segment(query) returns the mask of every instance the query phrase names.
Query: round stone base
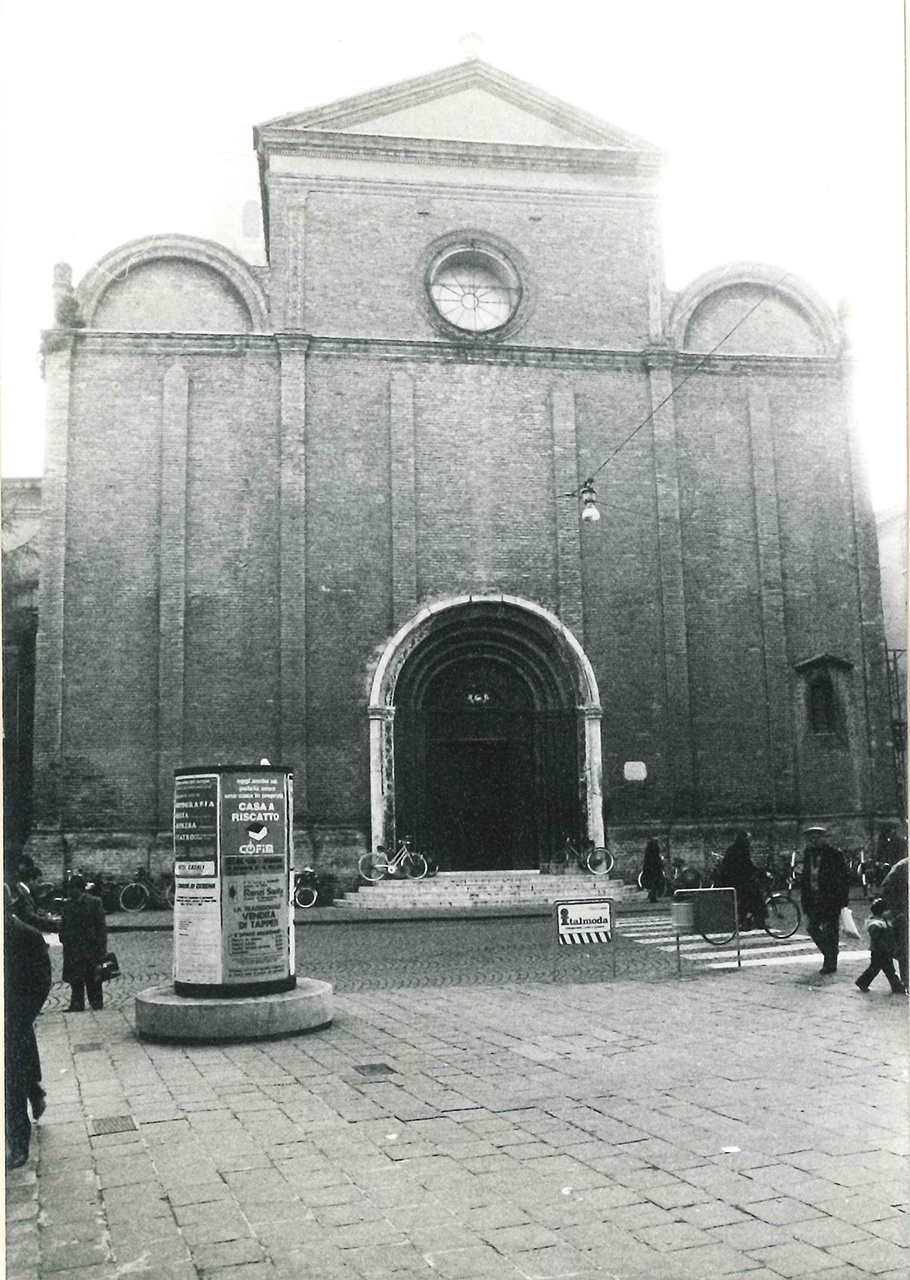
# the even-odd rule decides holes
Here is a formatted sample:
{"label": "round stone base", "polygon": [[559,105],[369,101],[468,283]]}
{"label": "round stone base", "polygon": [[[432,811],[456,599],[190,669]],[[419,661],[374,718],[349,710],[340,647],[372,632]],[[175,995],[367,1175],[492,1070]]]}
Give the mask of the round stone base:
{"label": "round stone base", "polygon": [[177,995],[170,984],[146,989],[135,996],[136,1029],[141,1038],[153,1040],[206,1043],[206,1042],[280,1037],[322,1029],[332,1023],[332,984],[308,978],[298,978],[297,986],[291,991],[252,997],[222,998],[185,997]]}

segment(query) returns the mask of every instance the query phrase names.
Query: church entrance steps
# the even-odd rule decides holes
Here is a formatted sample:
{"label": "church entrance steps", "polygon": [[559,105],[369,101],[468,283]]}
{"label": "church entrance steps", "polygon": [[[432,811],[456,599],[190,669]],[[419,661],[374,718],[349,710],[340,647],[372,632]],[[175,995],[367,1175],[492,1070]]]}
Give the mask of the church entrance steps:
{"label": "church entrance steps", "polygon": [[584,874],[551,875],[528,871],[459,872],[455,871],[422,880],[385,880],[375,885],[361,885],[358,890],[346,893],[337,904],[364,910],[396,908],[417,910],[426,908],[511,906],[550,902],[566,898],[593,897],[622,901],[625,888],[620,880]]}

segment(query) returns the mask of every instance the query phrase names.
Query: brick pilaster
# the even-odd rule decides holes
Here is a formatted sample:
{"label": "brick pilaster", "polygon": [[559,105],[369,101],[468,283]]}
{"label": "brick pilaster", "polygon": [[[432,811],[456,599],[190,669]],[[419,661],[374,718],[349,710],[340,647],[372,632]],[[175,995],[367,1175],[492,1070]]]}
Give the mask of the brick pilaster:
{"label": "brick pilaster", "polygon": [[778,814],[798,813],[799,805],[791,681],[791,661],[788,651],[779,517],[777,501],[778,490],[774,451],[773,426],[769,396],[766,390],[750,387],[748,395],[748,415],[760,605],[762,624],[763,677],[766,705],[766,730],[765,753],[767,757],[769,789],[773,813]]}
{"label": "brick pilaster", "polygon": [[74,344],[74,334],[54,330],[44,336],[44,373],[46,392],[46,436],[40,536],[41,557],[36,664],[34,740],[34,839],[40,840],[60,831],[63,823],[63,771],[66,544],[70,402]]}
{"label": "brick pilaster", "polygon": [[390,425],[393,629],[397,630],[417,610],[417,558],[414,394],[413,379],[402,373],[392,373],[390,380]]}
{"label": "brick pilaster", "polygon": [[553,386],[551,393],[554,489],[556,495],[556,533],[558,612],[561,621],[584,643],[584,619],[582,581],[579,503],[561,496],[578,490],[579,483],[574,389],[569,385],[562,383]]}
{"label": "brick pilaster", "polygon": [[646,356],[652,412],[652,440],[656,498],[660,585],[661,621],[663,637],[666,710],[667,758],[671,775],[673,804],[677,812],[690,811],[697,798],[697,787],[690,699],[689,666],[675,423],[673,402],[663,403],[672,393],[672,353],[652,352]]}
{"label": "brick pilaster", "polygon": [[159,545],[158,827],[161,832],[170,829],[172,818],[173,770],[183,765],[185,674],[187,450],[189,402],[189,376],[184,365],[177,360],[166,372],[163,385],[160,460]]}
{"label": "brick pilaster", "polygon": [[295,807],[302,820],[307,810],[307,680],[306,615],[306,366],[308,343],[306,339],[278,335],[281,368],[279,502],[280,649],[279,662],[279,745],[281,762],[295,769]]}
{"label": "brick pilaster", "polygon": [[858,636],[861,659],[863,696],[859,710],[864,722],[865,753],[860,765],[861,791],[860,804],[867,818],[894,818],[898,812],[898,793],[895,780],[890,706],[887,679],[887,649],[881,595],[881,574],[878,549],[878,532],[865,478],[862,454],[849,386],[849,364],[844,360],[843,374],[846,385],[843,400],[847,417],[847,436],[850,471],[850,495],[859,628]]}

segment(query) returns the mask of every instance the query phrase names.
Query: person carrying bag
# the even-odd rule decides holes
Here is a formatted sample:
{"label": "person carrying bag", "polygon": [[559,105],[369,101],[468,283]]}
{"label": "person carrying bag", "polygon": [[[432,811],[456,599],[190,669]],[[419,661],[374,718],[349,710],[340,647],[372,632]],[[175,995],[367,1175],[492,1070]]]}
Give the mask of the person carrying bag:
{"label": "person carrying bag", "polygon": [[107,933],[104,909],[100,899],[86,893],[86,881],[81,875],[73,875],[68,884],[68,899],[63,903],[59,935],[63,950],[63,981],[71,985],[69,1012],[84,1011],[86,991],[91,1009],[100,1010],[103,1006],[103,988],[97,972],[107,953]]}
{"label": "person carrying bag", "polygon": [[840,912],[849,905],[849,879],[843,852],[825,842],[826,828],[819,826],[810,826],[803,831],[806,843],[801,880],[802,909],[807,918],[807,931],[823,957],[822,974],[833,974],[837,971],[839,947]]}

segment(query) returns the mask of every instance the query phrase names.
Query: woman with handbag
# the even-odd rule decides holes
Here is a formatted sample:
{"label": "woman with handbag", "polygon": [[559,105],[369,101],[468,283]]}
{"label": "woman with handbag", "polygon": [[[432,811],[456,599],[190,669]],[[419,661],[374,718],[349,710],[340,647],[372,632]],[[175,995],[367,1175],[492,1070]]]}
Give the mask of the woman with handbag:
{"label": "woman with handbag", "polygon": [[68,897],[62,907],[59,935],[63,950],[63,981],[71,985],[70,1012],[84,1011],[86,990],[91,1009],[100,1010],[103,1006],[103,987],[97,969],[104,959],[107,948],[107,935],[104,908],[100,899],[86,893],[86,882],[81,875],[73,875],[68,883]]}

